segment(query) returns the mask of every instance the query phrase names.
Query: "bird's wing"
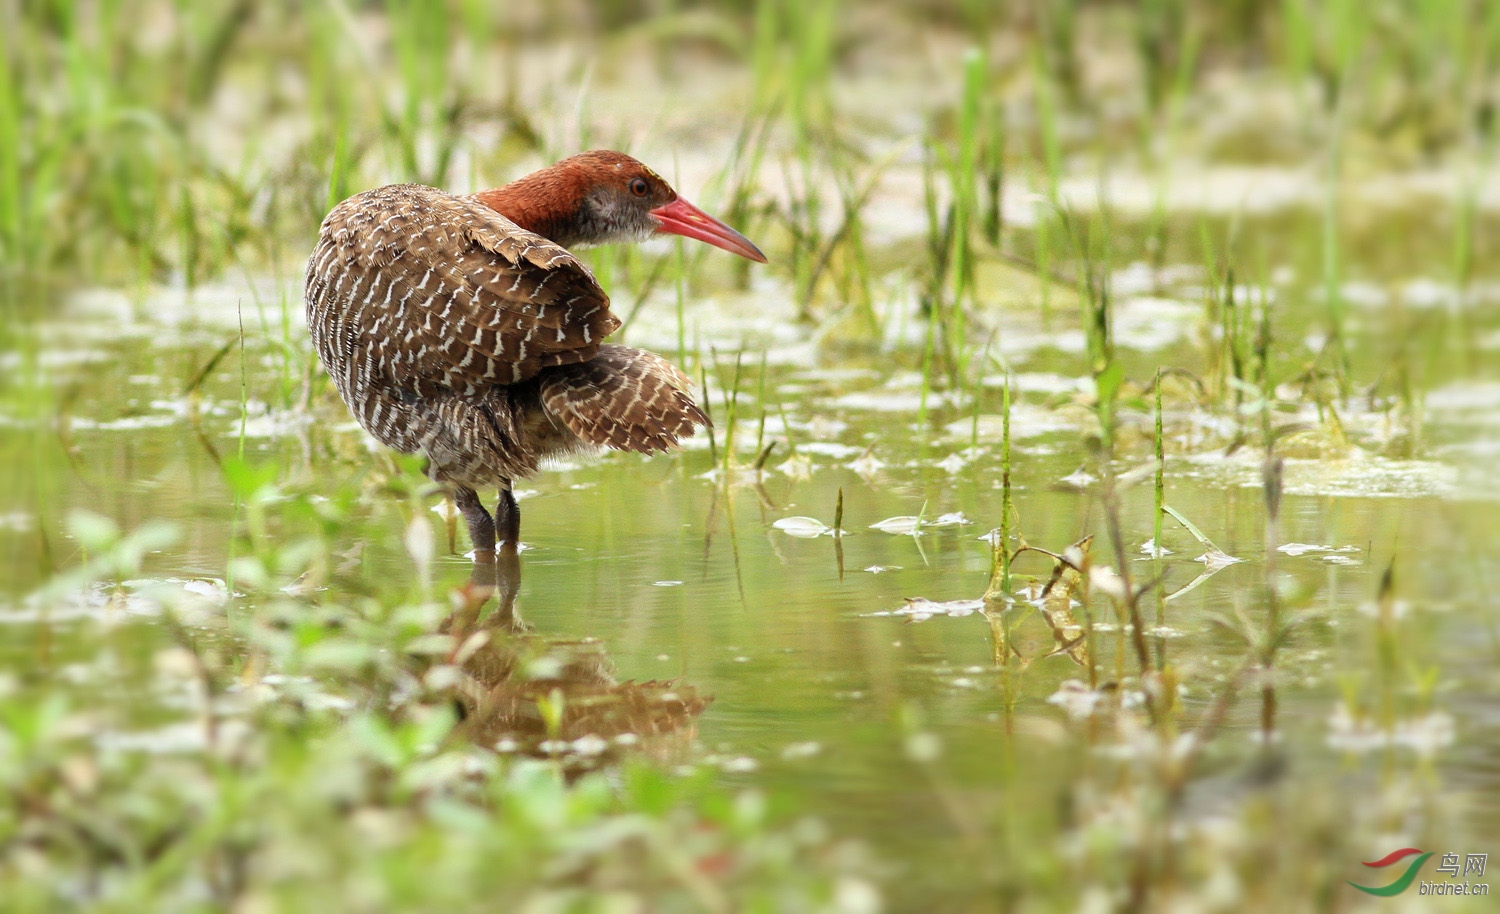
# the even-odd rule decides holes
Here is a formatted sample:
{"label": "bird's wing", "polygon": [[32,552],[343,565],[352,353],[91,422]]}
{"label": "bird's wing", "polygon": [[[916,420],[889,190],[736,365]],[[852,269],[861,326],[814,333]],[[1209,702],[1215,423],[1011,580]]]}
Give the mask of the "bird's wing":
{"label": "bird's wing", "polygon": [[337,206],[325,221],[309,272],[324,277],[323,295],[344,303],[341,318],[352,325],[370,370],[379,371],[398,386],[422,397],[436,392],[435,387],[471,395],[488,386],[525,381],[545,367],[586,361],[596,354],[605,337],[619,327],[607,297],[589,270],[564,248],[523,229],[479,202],[417,185],[394,185],[360,194]]}
{"label": "bird's wing", "polygon": [[709,418],[691,398],[689,379],[669,361],[647,351],[616,345],[607,345],[590,361],[546,371],[540,379],[541,399],[550,413],[583,441],[597,446],[648,453],[670,450],[683,438],[691,437],[698,427],[711,425]]}

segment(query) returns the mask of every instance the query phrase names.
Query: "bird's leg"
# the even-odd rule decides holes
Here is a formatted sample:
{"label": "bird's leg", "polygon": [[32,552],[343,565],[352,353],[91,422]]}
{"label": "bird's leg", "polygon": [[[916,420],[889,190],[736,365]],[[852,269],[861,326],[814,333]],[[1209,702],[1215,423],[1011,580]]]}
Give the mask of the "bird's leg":
{"label": "bird's leg", "polygon": [[502,547],[509,546],[512,551],[519,545],[519,534],[520,518],[519,509],[513,494],[510,480],[502,480],[496,512],[496,529]]}
{"label": "bird's leg", "polygon": [[472,489],[462,486],[456,486],[454,490],[454,502],[466,520],[470,536],[477,558],[482,555],[493,554],[495,546],[495,526],[494,521],[481,502],[477,493]]}

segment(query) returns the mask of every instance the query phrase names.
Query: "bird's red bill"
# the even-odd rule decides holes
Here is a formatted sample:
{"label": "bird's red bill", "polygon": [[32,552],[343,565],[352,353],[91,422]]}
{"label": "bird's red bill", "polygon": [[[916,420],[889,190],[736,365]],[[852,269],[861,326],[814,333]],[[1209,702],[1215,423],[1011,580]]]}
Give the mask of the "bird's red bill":
{"label": "bird's red bill", "polygon": [[658,232],[676,234],[702,241],[730,252],[761,263],[767,262],[763,253],[752,243],[742,235],[722,222],[710,216],[681,197],[673,202],[652,210],[651,214],[661,223]]}

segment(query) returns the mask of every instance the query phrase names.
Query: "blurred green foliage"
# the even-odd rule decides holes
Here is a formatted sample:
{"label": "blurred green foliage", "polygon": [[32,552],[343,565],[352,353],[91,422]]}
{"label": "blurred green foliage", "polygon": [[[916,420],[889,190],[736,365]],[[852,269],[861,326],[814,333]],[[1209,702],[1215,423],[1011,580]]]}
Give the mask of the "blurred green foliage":
{"label": "blurred green foliage", "polygon": [[[771,111],[805,144],[848,131],[829,92],[860,54],[940,34],[962,36],[985,53],[989,90],[1013,94],[1013,65],[1031,60],[1049,87],[1021,88],[1031,107],[1054,91],[1070,115],[1099,121],[1101,146],[1124,149],[1160,131],[1163,114],[1215,72],[1234,69],[1285,83],[1308,101],[1310,129],[1335,111],[1341,123],[1389,141],[1405,134],[1427,156],[1492,133],[1500,8],[1482,0],[1388,0],[1084,3],[1077,0],[883,0],[866,4],[772,0],[719,3],[580,2],[490,4],[478,1],[261,4],[243,0],[28,1],[6,7],[0,84],[0,268],[7,277],[48,281],[174,279],[193,284],[233,266],[295,263],[331,202],[372,181],[450,182],[458,150],[468,150],[486,173],[501,173],[518,155],[564,155],[546,119],[562,114],[527,103],[529,50],[552,45],[577,46],[590,58],[655,59],[661,67],[690,48],[740,67],[745,112]],[[1084,80],[1100,48],[1121,35],[1132,36],[1139,86],[1133,125],[1105,112]],[[1005,155],[1023,158],[1042,148],[1041,124],[1022,118]],[[931,119],[972,122],[956,92]]]}

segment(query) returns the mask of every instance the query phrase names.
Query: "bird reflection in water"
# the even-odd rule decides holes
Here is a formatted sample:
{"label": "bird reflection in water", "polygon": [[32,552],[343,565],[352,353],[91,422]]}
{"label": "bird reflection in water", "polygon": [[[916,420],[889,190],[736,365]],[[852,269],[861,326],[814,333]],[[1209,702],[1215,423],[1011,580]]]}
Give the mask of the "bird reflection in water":
{"label": "bird reflection in water", "polygon": [[618,681],[603,645],[592,639],[569,641],[539,636],[522,620],[516,607],[520,576],[519,556],[503,546],[495,555],[477,558],[468,584],[456,593],[454,611],[439,625],[438,632],[452,637],[450,652],[438,661],[461,719],[455,734],[499,751],[560,760],[568,773],[581,773],[607,763],[628,749],[669,761],[681,755],[692,742],[698,717],[712,699],[699,694],[695,687],[676,681]]}

